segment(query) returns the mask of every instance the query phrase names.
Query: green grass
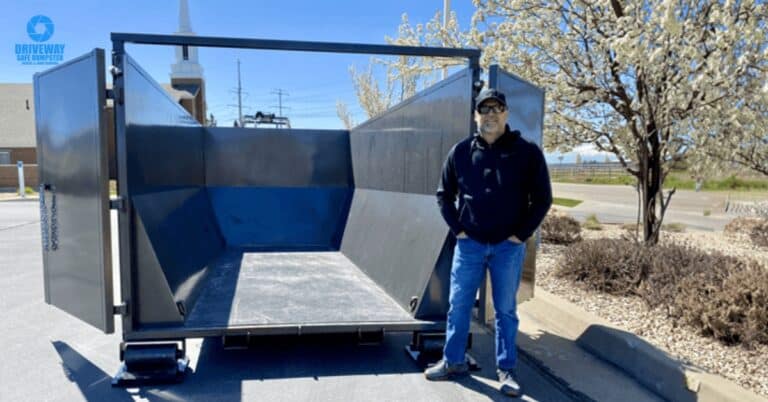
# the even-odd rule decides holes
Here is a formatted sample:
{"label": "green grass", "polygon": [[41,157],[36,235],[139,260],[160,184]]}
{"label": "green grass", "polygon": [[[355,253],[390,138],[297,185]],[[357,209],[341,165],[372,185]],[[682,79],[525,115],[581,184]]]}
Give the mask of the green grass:
{"label": "green grass", "polygon": [[574,207],[578,205],[584,201],[581,200],[565,198],[555,197],[553,199],[553,204],[556,205],[568,207]]}
{"label": "green grass", "polygon": [[[37,192],[32,188],[28,186],[26,186],[25,189],[25,195],[37,195]],[[15,193],[20,195],[18,189]]]}
{"label": "green grass", "polygon": [[598,220],[595,214],[590,214],[592,215],[587,216],[585,221],[582,225],[585,229],[592,230],[602,230],[602,225]]}
{"label": "green grass", "polygon": [[670,223],[668,224],[663,224],[662,226],[662,230],[664,231],[676,233],[680,233],[685,231],[686,227],[684,224],[680,223]]}

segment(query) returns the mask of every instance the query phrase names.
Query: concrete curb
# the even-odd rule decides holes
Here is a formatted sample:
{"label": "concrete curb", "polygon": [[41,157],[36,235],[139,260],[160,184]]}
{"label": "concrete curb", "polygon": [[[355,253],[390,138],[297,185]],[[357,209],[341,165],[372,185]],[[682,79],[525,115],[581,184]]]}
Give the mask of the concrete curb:
{"label": "concrete curb", "polygon": [[534,292],[535,297],[524,305],[527,312],[543,323],[558,329],[565,335],[575,340],[578,345],[592,354],[616,366],[643,385],[665,399],[677,401],[711,401],[768,402],[768,400],[720,376],[709,374],[698,368],[683,364],[635,334],[625,331],[563,299],[537,287]]}
{"label": "concrete curb", "polygon": [[22,198],[18,197],[14,197],[12,198],[0,198],[0,202],[36,202],[40,201],[38,197],[30,197]]}

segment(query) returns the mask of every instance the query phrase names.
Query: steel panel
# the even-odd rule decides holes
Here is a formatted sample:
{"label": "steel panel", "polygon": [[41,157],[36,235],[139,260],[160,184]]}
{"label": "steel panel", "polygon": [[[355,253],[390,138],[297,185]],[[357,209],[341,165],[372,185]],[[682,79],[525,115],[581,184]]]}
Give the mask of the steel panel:
{"label": "steel panel", "polygon": [[131,196],[143,193],[186,187],[205,187],[204,143],[205,129],[180,105],[171,98],[133,59],[126,55],[123,74],[124,84],[124,98],[128,185]]}
{"label": "steel panel", "polygon": [[509,117],[507,122],[512,129],[520,130],[523,137],[536,144],[541,148],[543,139],[544,91],[523,79],[505,71],[496,65],[491,65],[489,72],[489,87],[497,89],[506,95],[509,111]]}
{"label": "steel panel", "polygon": [[190,314],[185,326],[202,328],[207,327],[229,327],[244,326],[334,323],[405,322],[412,320],[411,316],[347,258],[339,252],[246,253],[231,251],[219,258],[198,304]]}
{"label": "steel panel", "polygon": [[472,71],[466,68],[390,109],[379,116],[361,124],[350,131],[350,139],[355,186],[361,188],[433,195],[437,187],[444,158],[455,143],[471,134],[472,108]]}
{"label": "steel panel", "polygon": [[130,290],[134,313],[131,319],[131,330],[148,325],[178,320],[179,304],[184,311],[191,310],[205,281],[208,265],[224,248],[224,241],[217,224],[205,187],[205,161],[204,157],[205,129],[159,86],[130,56],[125,55],[123,61],[123,94],[122,111],[125,124],[121,127],[124,139],[125,181],[120,194],[128,197],[130,210],[129,221],[133,261],[128,279],[134,283]]}
{"label": "steel panel", "polygon": [[[40,183],[52,189],[41,193],[41,199],[46,205],[41,215],[44,242],[48,238],[49,248],[43,250],[45,301],[108,333],[112,333],[114,329],[108,185],[107,143],[104,112],[105,102],[104,50],[96,49],[90,53],[34,76],[37,147]],[[54,238],[59,239],[56,247]],[[53,206],[55,193],[55,211]]]}
{"label": "steel panel", "polygon": [[[420,303],[440,303],[440,300],[447,300],[448,295],[444,288],[425,290],[430,283],[440,283],[440,280],[430,281],[443,248],[448,230],[437,207],[434,196],[363,189],[356,189],[353,199],[341,247],[341,252],[354,263],[403,307],[409,310],[412,298],[416,297]],[[424,297],[426,291],[430,296]]]}
{"label": "steel panel", "polygon": [[250,128],[217,128],[206,129],[205,164],[207,185],[218,187],[316,187],[320,186],[351,187],[353,183],[350,158],[349,133],[343,130],[256,129]]}
{"label": "steel panel", "polygon": [[228,247],[270,251],[303,250],[338,250],[346,221],[352,196],[352,187],[209,187],[208,193],[217,221]]}
{"label": "steel panel", "polygon": [[[505,93],[509,109],[509,117],[507,122],[511,128],[519,130],[524,138],[536,144],[541,148],[543,147],[543,133],[544,101],[545,93],[543,89],[539,88],[523,79],[505,71],[496,65],[491,65],[489,72],[489,86]],[[535,258],[529,258],[524,265],[521,282],[517,296],[519,302],[532,298],[535,286]],[[528,241],[528,255],[535,255],[535,245]],[[539,236],[538,229],[535,236]]]}

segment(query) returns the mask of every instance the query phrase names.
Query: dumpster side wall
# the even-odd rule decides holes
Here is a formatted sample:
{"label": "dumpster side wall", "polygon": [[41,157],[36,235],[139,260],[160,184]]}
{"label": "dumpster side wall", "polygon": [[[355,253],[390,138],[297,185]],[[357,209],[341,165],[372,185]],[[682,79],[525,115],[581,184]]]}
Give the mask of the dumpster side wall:
{"label": "dumpster side wall", "polygon": [[350,139],[355,185],[355,192],[341,248],[342,252],[356,264],[404,308],[416,314],[417,318],[432,316],[444,317],[447,308],[449,271],[438,267],[451,262],[440,257],[446,245],[448,229],[439,212],[434,196],[445,156],[453,144],[470,134],[471,120],[471,72],[464,70],[421,92],[377,117],[351,130]]}
{"label": "dumpster side wall", "polygon": [[[205,190],[204,148],[204,129],[145,72],[130,57],[126,57],[124,72],[124,96],[127,163],[127,184],[134,209],[134,227],[144,227],[134,236],[146,236],[148,241],[140,243],[152,250],[135,250],[145,258],[136,258],[133,268],[136,286],[133,287],[134,323],[139,326],[146,324],[175,323],[193,307],[207,272],[207,265],[224,250],[224,243]],[[155,283],[164,279],[167,283],[149,287],[141,284]],[[177,305],[166,306],[171,301]]]}

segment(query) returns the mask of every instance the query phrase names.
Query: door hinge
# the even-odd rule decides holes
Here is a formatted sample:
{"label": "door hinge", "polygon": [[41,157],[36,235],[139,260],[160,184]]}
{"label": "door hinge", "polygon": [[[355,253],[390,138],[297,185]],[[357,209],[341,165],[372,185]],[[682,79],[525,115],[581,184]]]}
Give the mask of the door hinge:
{"label": "door hinge", "polygon": [[128,314],[128,307],[126,303],[121,304],[113,306],[113,314],[115,315],[119,315],[124,316]]}
{"label": "door hinge", "polygon": [[110,198],[109,203],[109,208],[121,211],[124,209],[124,198],[122,197],[117,197],[113,198]]}

